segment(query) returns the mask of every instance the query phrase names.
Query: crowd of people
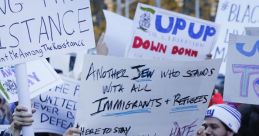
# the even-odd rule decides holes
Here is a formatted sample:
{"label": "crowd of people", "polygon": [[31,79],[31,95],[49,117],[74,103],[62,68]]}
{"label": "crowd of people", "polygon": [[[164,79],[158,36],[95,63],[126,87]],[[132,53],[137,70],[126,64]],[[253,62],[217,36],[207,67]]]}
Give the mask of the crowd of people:
{"label": "crowd of people", "polygon": [[[224,102],[222,97],[224,90],[224,75],[218,75],[218,82],[215,87],[205,115],[204,116],[204,121],[196,133],[196,136],[259,136],[259,105],[241,104]],[[10,127],[0,133],[0,136],[20,136],[23,127],[30,126],[33,124],[33,113],[38,111],[34,109],[29,113],[28,109],[20,105],[16,106],[10,105],[6,102],[4,98],[0,98],[0,124],[10,124]],[[69,136],[80,135],[81,131],[78,127],[74,128],[68,128],[62,136]],[[98,43],[96,49],[97,54],[102,55],[107,55],[108,49],[104,43]],[[44,133],[37,133],[34,135],[41,136],[58,136],[58,134]],[[211,59],[211,54],[207,54],[207,59]],[[103,36],[101,36],[100,41],[103,41]]]}
{"label": "crowd of people", "polygon": [[[216,84],[210,101],[208,107],[209,107],[204,117],[204,121],[202,125],[197,132],[197,136],[259,136],[259,106],[255,105],[230,103],[224,102],[222,95],[224,91],[224,75],[218,75],[218,79]],[[11,105],[8,106],[8,103],[2,97],[0,100],[0,109],[3,113],[2,120],[2,124],[6,124],[11,123],[10,127],[1,133],[0,136],[20,136],[22,127],[32,125],[33,121],[33,113],[37,111],[34,108],[30,114],[26,108],[18,105],[14,110],[15,106]],[[80,130],[77,128],[69,128],[62,136],[69,136],[80,135]],[[98,44],[97,49],[97,54],[102,55],[107,55],[107,48],[104,43],[100,44],[102,45]],[[59,136],[58,134],[44,133],[36,133],[37,136]],[[207,59],[211,59],[211,55],[207,55]]]}
{"label": "crowd of people", "polygon": [[[197,136],[259,136],[259,106],[255,105],[241,104],[229,104],[224,102],[222,96],[221,92],[223,91],[222,84],[222,80],[220,85],[216,86],[210,101],[209,107],[205,115],[204,121],[202,125],[197,132]],[[25,107],[18,105],[14,110],[11,119],[11,124],[9,128],[2,132],[1,132],[0,136],[20,136],[22,127],[32,125],[33,121],[33,113],[37,111],[34,108],[31,113]],[[73,136],[77,134],[80,135],[80,130],[77,128],[69,128],[62,136]],[[57,134],[43,133],[36,133],[37,136],[45,135],[54,136],[58,136]]]}

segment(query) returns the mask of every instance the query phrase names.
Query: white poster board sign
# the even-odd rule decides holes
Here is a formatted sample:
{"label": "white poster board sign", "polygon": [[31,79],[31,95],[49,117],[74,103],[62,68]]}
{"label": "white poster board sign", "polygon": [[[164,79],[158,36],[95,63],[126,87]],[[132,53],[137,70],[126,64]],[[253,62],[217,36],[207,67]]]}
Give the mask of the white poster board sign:
{"label": "white poster board sign", "polygon": [[106,29],[105,33],[104,42],[108,48],[108,54],[109,56],[113,56],[124,57],[126,52],[126,48],[130,41],[133,33],[133,21],[127,18],[120,15],[114,13],[110,11],[104,10],[103,11],[105,16],[106,22]]}
{"label": "white poster board sign", "polygon": [[[31,61],[26,63],[27,67],[27,76],[29,88],[30,93],[32,98],[46,91],[50,88],[58,84],[62,83],[60,76],[59,76],[45,59],[41,59],[39,60]],[[17,85],[16,80],[14,67],[2,67],[4,68],[0,68],[0,82],[5,90],[6,91],[0,91],[1,95],[10,103],[15,102],[18,100],[18,96]]]}
{"label": "white poster board sign", "polygon": [[221,61],[217,60],[190,62],[148,60],[134,59],[126,59],[110,57],[96,56],[86,56],[81,82],[81,90],[79,95],[78,108],[75,123],[80,126],[82,136],[87,135],[96,135],[119,136],[125,135],[129,136],[144,135],[160,136],[173,135],[195,135],[196,131],[200,126],[204,119],[204,114],[208,105],[216,79]]}
{"label": "white poster board sign", "polygon": [[246,27],[245,30],[246,31],[246,35],[254,36],[258,36],[259,34],[259,27]]}
{"label": "white poster board sign", "polygon": [[220,73],[225,74],[226,70],[226,63],[225,59],[228,48],[229,36],[232,32],[232,34],[244,35],[245,33],[245,27],[254,27],[259,25],[258,17],[259,15],[259,10],[257,10],[257,9],[259,5],[259,1],[257,0],[244,0],[246,1],[240,0],[219,0],[216,19],[215,22],[221,25],[221,31],[219,32],[219,36],[216,45],[212,51],[213,58],[224,58],[223,61],[220,71]]}
{"label": "white poster board sign", "polygon": [[258,105],[259,103],[258,99],[259,97],[259,60],[258,62],[259,54],[259,40],[258,36],[248,36],[232,35],[231,33],[230,38],[230,42],[228,52],[226,58],[227,60],[225,81],[224,92],[224,99],[225,101],[241,103],[255,104]]}
{"label": "white poster board sign", "polygon": [[84,1],[80,0],[74,1],[59,1],[33,0],[24,0],[20,2],[16,1],[11,3],[6,1],[1,3],[0,18],[1,18],[0,29],[1,33],[0,38],[0,66],[12,65],[43,57],[50,57],[61,53],[63,54],[71,52],[75,52],[85,50],[95,45],[91,13],[90,2],[89,0]]}
{"label": "white poster board sign", "polygon": [[46,92],[34,98],[31,106],[37,110],[34,114],[34,128],[35,132],[48,132],[52,133],[63,134],[69,127],[73,127],[74,122],[75,118],[76,107],[78,94],[80,88],[79,81],[73,79],[62,77],[64,83],[60,85],[58,85],[50,89]]}
{"label": "white poster board sign", "polygon": [[167,58],[177,60],[190,60],[205,59],[206,55],[210,53],[217,38],[218,32],[219,27],[215,23],[196,18],[173,12],[142,4],[138,4],[136,12],[134,19],[133,27],[134,31],[130,46],[129,45],[128,57],[133,58]]}

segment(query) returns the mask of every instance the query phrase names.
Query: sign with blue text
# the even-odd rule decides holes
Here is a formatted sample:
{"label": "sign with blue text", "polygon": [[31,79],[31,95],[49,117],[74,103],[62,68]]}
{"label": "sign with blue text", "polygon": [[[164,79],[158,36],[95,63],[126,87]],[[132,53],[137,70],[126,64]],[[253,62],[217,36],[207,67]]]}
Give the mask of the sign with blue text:
{"label": "sign with blue text", "polygon": [[33,99],[32,106],[34,108],[38,111],[34,113],[34,123],[33,125],[35,132],[48,132],[52,133],[63,134],[68,128],[73,127],[74,122],[75,120],[75,116],[77,100],[78,95],[80,87],[79,82],[79,81],[72,79],[64,77],[62,77],[64,83],[56,86],[50,89],[46,92],[41,94]]}
{"label": "sign with blue text", "polygon": [[244,0],[246,1],[238,0],[219,0],[219,2],[215,22],[221,25],[221,31],[219,32],[219,36],[216,45],[212,51],[212,54],[213,58],[223,58],[223,62],[221,67],[220,69],[220,73],[225,74],[226,70],[226,61],[225,59],[228,48],[229,36],[231,34],[245,35],[245,27],[254,27],[259,25],[259,19],[258,21],[259,11],[258,9],[259,5],[259,1],[257,0]]}
{"label": "sign with blue text", "polygon": [[255,104],[257,105],[259,104],[258,100],[259,96],[259,60],[258,62],[259,54],[259,40],[258,36],[246,36],[236,35],[230,34],[230,41],[226,58],[227,62],[226,69],[225,83],[224,90],[224,99],[225,101],[241,103]]}
{"label": "sign with blue text", "polygon": [[[58,84],[62,83],[61,79],[50,65],[45,59],[41,59],[39,60],[31,61],[26,63],[27,67],[27,76],[29,88],[29,90],[31,94],[31,98],[32,98],[44,92],[48,89]],[[15,68],[13,67],[2,67],[4,68],[0,68],[0,83],[2,86],[2,90],[0,87],[0,92],[3,97],[10,103],[18,101],[18,97],[17,84],[15,74]]]}
{"label": "sign with blue text", "polygon": [[157,8],[142,4],[138,4],[136,12],[134,19],[133,28],[134,30],[132,40],[128,50],[128,57],[133,58],[159,58],[157,59],[165,58],[177,60],[190,60],[205,59],[207,54],[209,54],[213,47],[218,35],[219,26],[212,22],[207,21],[189,16]]}
{"label": "sign with blue text", "polygon": [[93,28],[91,13],[90,2],[89,0],[56,0],[52,1],[46,0],[19,0],[13,1],[7,0],[3,0],[0,5],[1,8],[0,13],[0,17],[1,21],[0,26],[0,67],[10,65],[21,63],[31,60],[53,56],[62,53],[62,54],[80,51],[95,47]]}
{"label": "sign with blue text", "polygon": [[78,107],[75,124],[80,126],[81,132],[81,136],[89,135],[126,136],[131,136],[142,135],[146,136],[187,135],[195,135],[197,130],[200,126],[204,119],[204,115],[208,105],[216,79],[221,60],[215,60],[191,62],[156,60],[130,59],[125,59],[112,57],[96,56],[85,56],[84,69],[81,80],[81,88],[78,101]]}

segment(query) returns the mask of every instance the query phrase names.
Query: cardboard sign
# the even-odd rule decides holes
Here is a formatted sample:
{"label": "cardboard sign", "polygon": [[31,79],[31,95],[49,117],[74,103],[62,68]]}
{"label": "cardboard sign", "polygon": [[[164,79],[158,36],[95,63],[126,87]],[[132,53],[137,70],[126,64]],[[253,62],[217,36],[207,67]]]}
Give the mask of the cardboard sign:
{"label": "cardboard sign", "polygon": [[33,125],[35,132],[48,132],[52,133],[63,134],[69,127],[73,127],[74,122],[75,118],[76,107],[78,94],[80,88],[79,81],[68,78],[62,77],[64,81],[64,83],[60,85],[58,85],[50,89],[46,92],[40,95],[33,99],[32,106],[33,107],[37,110],[34,115],[34,120],[35,120]]}
{"label": "cardboard sign", "polygon": [[84,70],[81,81],[81,88],[79,98],[78,110],[76,116],[76,122],[80,127],[82,136],[89,135],[96,135],[119,136],[125,135],[129,136],[144,135],[160,136],[173,135],[195,135],[197,130],[200,126],[204,119],[204,114],[208,105],[216,79],[221,61],[217,60],[190,62],[148,60],[128,59],[98,56],[86,56],[84,64]]}
{"label": "cardboard sign", "polygon": [[259,15],[259,9],[258,11],[259,1],[257,0],[244,0],[246,1],[238,0],[219,0],[216,19],[215,22],[221,25],[221,31],[219,32],[219,36],[216,45],[212,51],[213,58],[224,58],[223,61],[220,71],[220,73],[225,74],[226,70],[226,63],[225,59],[228,48],[229,36],[231,34],[245,35],[245,27],[254,27],[259,25],[258,17]]}
{"label": "cardboard sign", "polygon": [[108,54],[109,56],[113,56],[124,57],[126,52],[127,46],[128,45],[133,33],[133,21],[127,18],[117,14],[111,12],[106,10],[104,10],[104,13],[106,21],[106,29],[105,33],[104,42],[107,46],[108,48]]}
{"label": "cardboard sign", "polygon": [[0,5],[1,9],[0,14],[1,21],[0,26],[1,35],[0,36],[0,66],[13,65],[19,63],[25,62],[30,60],[53,56],[61,53],[63,54],[71,52],[76,52],[82,50],[87,50],[87,49],[95,46],[91,12],[90,1],[79,1],[81,0],[73,1],[58,1],[36,0],[20,0],[13,2],[9,0],[3,0]]}
{"label": "cardboard sign", "polygon": [[138,4],[136,12],[134,19],[134,29],[132,41],[129,47],[128,57],[135,58],[167,58],[177,60],[190,60],[205,59],[206,55],[210,53],[217,38],[218,32],[218,26],[214,23],[196,18],[172,12],[142,4]]}
{"label": "cardboard sign", "polygon": [[227,62],[224,91],[224,99],[225,101],[242,103],[255,104],[259,104],[258,100],[259,96],[259,60],[258,62],[259,54],[259,40],[258,36],[248,36],[232,35],[231,33],[230,38],[230,42],[228,52],[226,57],[227,61]]}
{"label": "cardboard sign", "polygon": [[[31,98],[32,98],[46,91],[50,88],[58,84],[62,83],[61,79],[46,60],[44,59],[39,59],[41,60],[31,61],[26,63],[27,67],[27,70],[29,90],[31,94]],[[5,90],[0,91],[1,95],[10,103],[18,101],[17,83],[16,82],[15,71],[13,67],[2,67],[4,68],[0,68],[0,82]]]}

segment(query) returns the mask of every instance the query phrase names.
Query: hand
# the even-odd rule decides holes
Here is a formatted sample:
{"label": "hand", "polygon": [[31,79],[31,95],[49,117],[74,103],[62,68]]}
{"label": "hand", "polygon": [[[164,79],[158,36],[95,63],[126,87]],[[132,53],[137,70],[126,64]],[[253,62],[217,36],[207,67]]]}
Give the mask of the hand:
{"label": "hand", "polygon": [[78,135],[82,132],[77,128],[70,128],[68,129],[67,129],[65,133],[64,132],[63,136],[73,136],[74,134],[78,134]]}
{"label": "hand", "polygon": [[196,136],[205,136],[204,131],[205,131],[205,127],[203,126],[202,126],[198,129],[197,134]]}
{"label": "hand", "polygon": [[32,112],[31,114],[26,107],[20,106],[18,105],[15,110],[13,114],[13,120],[11,124],[10,128],[14,135],[20,135],[21,130],[23,126],[28,126],[32,125],[33,121],[34,121],[32,115],[32,113],[36,112],[36,110],[34,109],[32,109]]}

